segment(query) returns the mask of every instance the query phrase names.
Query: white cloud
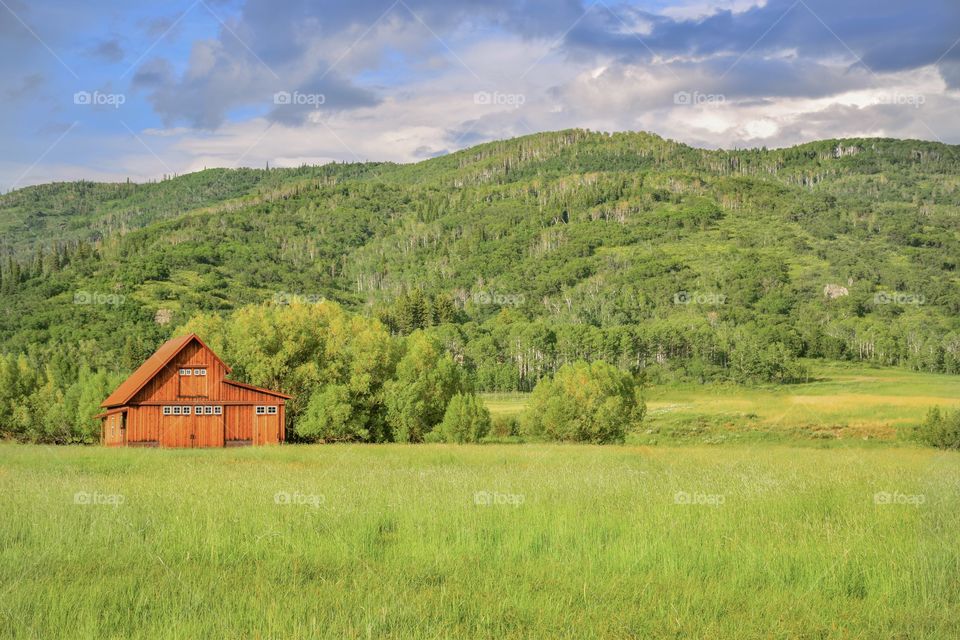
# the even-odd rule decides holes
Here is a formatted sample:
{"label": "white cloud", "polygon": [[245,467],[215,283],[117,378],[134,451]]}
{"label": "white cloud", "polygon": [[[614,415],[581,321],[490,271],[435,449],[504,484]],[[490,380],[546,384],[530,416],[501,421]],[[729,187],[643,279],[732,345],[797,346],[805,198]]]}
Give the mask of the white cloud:
{"label": "white cloud", "polygon": [[[704,80],[700,70],[616,64],[571,66],[550,54],[537,67],[539,73],[501,86],[524,97],[523,105],[479,104],[475,98],[478,87],[499,86],[450,69],[440,77],[411,83],[373,106],[333,113],[319,113],[300,127],[255,118],[228,124],[211,133],[182,128],[146,130],[142,138],[151,146],[162,144],[164,160],[180,173],[209,167],[264,166],[267,162],[276,167],[358,160],[413,162],[445,150],[456,150],[485,139],[510,137],[545,129],[587,127],[599,130],[645,129],[664,136],[707,147],[784,146],[818,138],[874,135],[956,139],[958,126],[942,127],[945,117],[960,105],[956,95],[945,93],[942,79],[932,67],[915,72],[874,77],[874,86],[816,98],[728,99],[716,104],[684,105],[674,103],[674,92]],[[500,57],[514,55],[525,63],[545,53],[528,43],[488,42],[463,52],[466,63],[476,62],[478,72],[491,69],[483,59],[484,50],[496,46]],[[126,155],[116,177],[157,175],[157,161],[147,153],[137,160]],[[924,95],[924,103],[918,107],[890,103],[889,96]],[[61,167],[53,173],[64,178],[75,168]],[[928,123],[938,123],[936,134],[927,129]],[[73,177],[92,175],[80,172]]]}
{"label": "white cloud", "polygon": [[738,14],[755,7],[762,7],[766,5],[766,0],[710,0],[704,1],[696,0],[692,2],[681,2],[663,9],[661,14],[679,20],[686,20],[699,19],[713,14],[719,11],[728,10]]}
{"label": "white cloud", "polygon": [[[597,9],[580,24],[591,28],[569,43],[559,31],[538,33],[468,21],[428,29],[399,6],[377,23],[343,19],[343,27],[331,31],[328,23],[279,17],[278,24],[298,24],[294,32],[265,29],[260,35],[274,37],[261,51],[266,62],[257,61],[237,40],[222,35],[192,42],[186,73],[174,72],[175,65],[150,60],[138,69],[142,90],[151,94],[157,112],[171,115],[168,127],[146,126],[138,134],[149,150],[118,125],[115,134],[99,131],[96,138],[65,141],[90,155],[76,164],[51,157],[28,175],[26,182],[60,179],[139,179],[218,166],[292,166],[347,160],[414,161],[491,139],[571,127],[612,131],[641,129],[706,147],[783,146],[818,138],[877,135],[960,141],[959,93],[948,89],[939,67],[916,65],[907,71],[874,73],[851,63],[849,51],[837,46],[816,55],[792,33],[779,42],[776,33],[745,57],[733,52],[742,33],[729,34],[718,11],[733,11],[733,22],[747,22],[758,13],[780,15],[775,4],[753,0],[690,0],[661,11],[657,21],[640,11],[617,11],[624,23]],[[308,90],[319,85],[342,98],[335,110],[306,108],[295,113],[276,109],[270,99],[275,88]],[[658,34],[664,47],[673,46],[669,64],[653,62],[634,35]],[[833,37],[801,7],[780,25],[787,30],[792,17],[804,18],[803,29]],[[25,167],[12,161],[0,166],[0,184],[9,185]],[[680,103],[677,94],[689,94],[690,104]],[[620,39],[603,40],[605,28]],[[697,36],[685,50],[686,34]],[[749,23],[762,34],[766,24]],[[258,3],[264,11],[272,11],[265,0]]]}

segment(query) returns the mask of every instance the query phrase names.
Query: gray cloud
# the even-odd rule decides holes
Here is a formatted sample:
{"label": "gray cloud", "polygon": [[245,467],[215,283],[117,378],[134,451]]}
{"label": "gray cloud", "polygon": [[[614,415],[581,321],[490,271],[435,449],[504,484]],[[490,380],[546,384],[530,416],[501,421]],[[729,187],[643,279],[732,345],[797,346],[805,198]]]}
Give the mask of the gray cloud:
{"label": "gray cloud", "polygon": [[150,41],[155,41],[160,38],[171,40],[175,39],[179,34],[182,29],[180,23],[177,22],[177,16],[164,16],[142,20],[137,25],[144,30],[145,34]]}
{"label": "gray cloud", "polygon": [[[214,44],[203,43],[197,57],[202,58],[207,66],[203,74],[194,70],[181,77],[176,77],[170,64],[160,59],[154,59],[141,66],[134,75],[134,86],[148,91],[148,99],[167,125],[184,122],[201,129],[216,129],[224,123],[229,110],[245,106],[263,106],[269,108],[268,119],[290,125],[302,124],[316,111],[333,111],[377,104],[378,98],[371,92],[357,87],[335,72],[314,75],[289,84],[275,76],[270,69],[244,59],[239,60],[222,54]],[[289,102],[278,104],[276,98],[281,91],[291,98]]]}
{"label": "gray cloud", "polygon": [[[735,54],[766,55],[792,50],[800,57],[814,60],[837,56],[848,58],[858,57],[871,69],[878,72],[897,71],[933,64],[947,51],[960,35],[960,4],[952,0],[844,0],[770,0],[764,5],[739,13],[720,11],[699,20],[675,20],[640,10],[626,4],[594,5],[587,15],[565,38],[565,46],[581,53],[602,53],[615,55],[627,60],[650,60],[654,57],[689,56],[698,57]],[[635,22],[650,24],[650,32],[642,34],[625,33],[625,25]]]}
{"label": "gray cloud", "polygon": [[[613,56],[623,64],[669,64],[678,77],[691,78],[690,69],[698,69],[702,87],[740,99],[771,97],[817,97],[868,85],[871,73],[900,71],[934,63],[948,50],[960,30],[960,4],[952,0],[849,0],[774,0],[739,13],[726,10],[698,19],[675,19],[645,11],[626,3],[585,5],[579,0],[549,3],[544,0],[410,0],[392,5],[381,0],[358,0],[348,3],[325,0],[248,0],[216,41],[195,42],[190,64],[183,76],[174,77],[168,67],[159,74],[162,62],[150,61],[137,71],[136,84],[151,87],[150,101],[166,122],[185,122],[201,128],[217,128],[234,108],[264,105],[271,120],[291,125],[307,122],[316,104],[271,105],[270,97],[278,91],[325,95],[319,110],[340,110],[371,106],[380,100],[374,92],[358,85],[350,76],[388,64],[384,57],[390,49],[422,47],[436,35],[448,49],[447,37],[465,25],[503,30],[525,39],[562,38],[562,50],[574,60],[597,56]],[[959,81],[955,65],[960,57],[960,46],[940,62],[941,74],[953,87]],[[405,31],[422,31],[420,39],[401,36]],[[847,61],[846,74],[836,63],[839,58]]]}
{"label": "gray cloud", "polygon": [[44,86],[45,79],[42,73],[31,73],[20,78],[19,83],[9,89],[5,93],[7,99],[15,101],[23,99],[35,98],[38,91]]}
{"label": "gray cloud", "polygon": [[118,39],[115,38],[102,41],[97,44],[88,51],[89,55],[110,63],[116,63],[122,61],[124,57],[124,51]]}
{"label": "gray cloud", "polygon": [[941,76],[949,88],[955,90],[960,89],[960,60],[949,59],[941,62],[938,66]]}
{"label": "gray cloud", "polygon": [[[779,146],[821,137],[880,135],[960,140],[958,94],[942,88],[960,89],[960,45],[948,51],[960,35],[960,0],[774,0],[739,11],[723,10],[694,18],[659,1],[639,7],[626,1],[548,0],[356,0],[206,0],[167,33],[181,15],[167,8],[132,11],[124,0],[101,0],[94,10],[62,0],[37,4],[5,0],[82,79],[81,83],[1,5],[0,10],[0,124],[10,165],[38,157],[74,117],[84,121],[41,164],[60,162],[62,178],[84,162],[99,163],[105,173],[117,155],[104,159],[79,142],[88,124],[99,140],[110,140],[109,120],[91,109],[72,109],[69,99],[74,90],[113,83],[128,95],[129,122],[153,132],[141,135],[176,169],[231,164],[241,154],[254,165],[363,158],[413,161],[496,138],[576,126],[604,130],[644,129],[703,146]],[[675,92],[722,94],[723,104],[678,106]],[[476,104],[476,92],[522,95],[523,105]],[[112,65],[124,56],[147,55],[132,73],[121,77]],[[116,143],[135,157],[145,150],[118,124]],[[894,101],[921,95],[926,102],[916,107]],[[148,173],[158,160],[145,153],[140,166]],[[206,4],[228,25],[222,28],[207,14]],[[277,91],[291,94],[288,105],[274,102]],[[157,119],[168,127],[157,133]]]}
{"label": "gray cloud", "polygon": [[282,90],[273,95],[273,108],[267,115],[269,120],[289,125],[298,125],[308,121],[313,114],[376,105],[380,100],[372,92],[355,86],[335,72],[324,72],[300,82],[296,88]]}
{"label": "gray cloud", "polygon": [[[149,100],[165,123],[185,122],[199,128],[214,129],[222,125],[232,109],[262,105],[269,107],[267,118],[286,124],[305,123],[317,109],[311,104],[271,105],[274,92],[324,95],[320,111],[342,110],[375,105],[380,100],[374,91],[359,86],[344,72],[379,66],[389,48],[436,46],[449,47],[443,39],[466,23],[477,21],[530,37],[550,36],[566,28],[583,12],[578,0],[563,0],[558,4],[540,0],[496,0],[488,1],[410,0],[393,4],[378,0],[359,0],[347,3],[324,0],[289,0],[279,4],[272,0],[247,0],[237,18],[212,41],[194,42],[189,69],[179,77],[174,76],[171,65],[162,60],[148,60],[135,72],[134,85],[149,92]],[[411,38],[403,32],[416,29],[419,37]],[[361,68],[351,67],[352,58],[361,61]]]}

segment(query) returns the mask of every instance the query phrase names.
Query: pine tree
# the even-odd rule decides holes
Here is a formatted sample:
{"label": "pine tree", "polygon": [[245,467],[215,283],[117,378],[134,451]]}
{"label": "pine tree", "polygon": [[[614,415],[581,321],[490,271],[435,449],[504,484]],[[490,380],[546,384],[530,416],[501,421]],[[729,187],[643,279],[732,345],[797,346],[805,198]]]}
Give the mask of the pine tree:
{"label": "pine tree", "polygon": [[435,324],[453,323],[456,319],[456,308],[452,300],[446,294],[438,294],[434,297],[433,304],[433,318]]}
{"label": "pine tree", "polygon": [[31,270],[29,276],[40,278],[43,274],[43,266],[44,258],[42,246],[38,245],[34,257]]}

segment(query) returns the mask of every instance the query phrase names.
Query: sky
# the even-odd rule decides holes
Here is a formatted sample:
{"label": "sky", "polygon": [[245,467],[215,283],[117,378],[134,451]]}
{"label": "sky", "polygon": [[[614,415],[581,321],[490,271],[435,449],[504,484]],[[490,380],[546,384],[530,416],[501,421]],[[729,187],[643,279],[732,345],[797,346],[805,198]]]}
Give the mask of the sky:
{"label": "sky", "polygon": [[960,142],[960,0],[654,0],[631,2],[572,0],[261,0],[0,0],[0,193],[36,183],[79,179],[144,181],[215,167],[280,167],[343,161],[419,161],[491,140],[575,127],[603,131],[643,130],[704,148],[781,147],[823,138],[876,136]]}

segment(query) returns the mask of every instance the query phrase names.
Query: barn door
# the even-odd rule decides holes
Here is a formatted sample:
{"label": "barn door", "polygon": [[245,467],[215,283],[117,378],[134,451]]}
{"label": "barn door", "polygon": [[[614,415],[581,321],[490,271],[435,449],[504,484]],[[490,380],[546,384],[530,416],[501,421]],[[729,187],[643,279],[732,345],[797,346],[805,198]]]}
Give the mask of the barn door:
{"label": "barn door", "polygon": [[195,414],[193,431],[194,435],[193,444],[194,447],[220,447],[224,446],[224,416],[215,412],[214,406],[210,405],[197,405],[197,409],[200,413]]}
{"label": "barn door", "polygon": [[172,415],[167,419],[162,436],[162,446],[176,448],[192,448],[196,446],[196,427],[193,415]]}
{"label": "barn door", "polygon": [[266,424],[264,420],[268,417],[265,415],[253,415],[252,436],[252,445],[262,445],[265,441],[264,437]]}
{"label": "barn door", "polygon": [[279,432],[278,428],[279,422],[279,416],[276,414],[257,414],[255,413],[253,417],[253,445],[274,444],[279,443]]}
{"label": "barn door", "polygon": [[108,446],[126,446],[126,426],[125,413],[119,412],[106,417],[103,424],[104,431],[103,436],[104,444]]}

